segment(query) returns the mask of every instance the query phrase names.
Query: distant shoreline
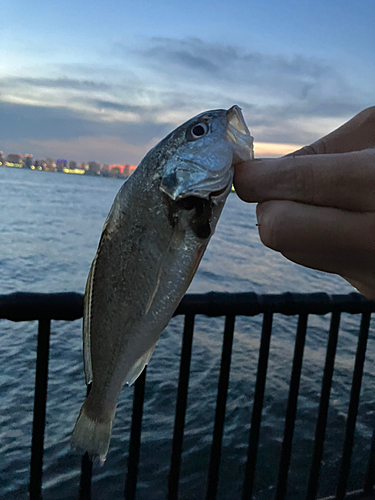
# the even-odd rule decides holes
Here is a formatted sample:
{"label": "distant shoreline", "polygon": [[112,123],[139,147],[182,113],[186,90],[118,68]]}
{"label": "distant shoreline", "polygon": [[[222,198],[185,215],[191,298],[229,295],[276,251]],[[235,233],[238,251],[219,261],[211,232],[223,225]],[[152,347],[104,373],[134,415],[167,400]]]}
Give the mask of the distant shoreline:
{"label": "distant shoreline", "polygon": [[25,166],[22,164],[0,164],[0,167],[10,168],[19,170],[23,170],[40,171],[54,173],[85,176],[92,177],[110,178],[115,179],[120,179],[125,180],[130,176],[126,176],[119,172],[120,173],[95,172],[88,170],[76,168],[74,169],[70,169],[65,167],[61,169],[54,169],[44,168],[40,166],[36,167],[33,165],[29,167]]}

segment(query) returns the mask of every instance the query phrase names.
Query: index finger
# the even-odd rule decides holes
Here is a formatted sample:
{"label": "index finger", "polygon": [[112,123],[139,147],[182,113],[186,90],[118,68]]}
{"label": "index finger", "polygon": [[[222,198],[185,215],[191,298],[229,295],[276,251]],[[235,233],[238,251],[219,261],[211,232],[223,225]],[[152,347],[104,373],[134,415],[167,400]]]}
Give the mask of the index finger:
{"label": "index finger", "polygon": [[290,200],[320,206],[334,207],[346,210],[371,211],[375,209],[375,148],[348,153],[321,155],[291,156],[278,159],[255,160],[235,165],[234,184],[237,193],[242,200],[249,202],[261,202],[271,200]]}

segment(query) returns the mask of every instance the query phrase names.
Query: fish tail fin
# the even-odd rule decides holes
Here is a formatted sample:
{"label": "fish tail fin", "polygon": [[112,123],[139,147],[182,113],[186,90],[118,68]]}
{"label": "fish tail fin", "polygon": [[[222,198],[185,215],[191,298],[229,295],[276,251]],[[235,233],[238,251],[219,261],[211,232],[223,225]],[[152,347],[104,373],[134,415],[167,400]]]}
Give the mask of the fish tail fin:
{"label": "fish tail fin", "polygon": [[83,453],[88,452],[90,458],[99,457],[101,464],[103,464],[106,458],[108,452],[111,434],[113,418],[108,421],[100,421],[94,420],[88,416],[85,410],[85,404],[83,404],[78,418],[74,428],[71,443],[72,448]]}

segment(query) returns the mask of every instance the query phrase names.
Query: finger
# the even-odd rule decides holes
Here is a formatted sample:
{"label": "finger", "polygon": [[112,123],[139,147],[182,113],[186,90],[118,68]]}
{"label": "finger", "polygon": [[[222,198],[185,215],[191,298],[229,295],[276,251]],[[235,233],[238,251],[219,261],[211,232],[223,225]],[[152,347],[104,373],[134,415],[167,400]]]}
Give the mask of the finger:
{"label": "finger", "polygon": [[290,260],[311,268],[351,277],[357,276],[359,272],[375,272],[375,213],[358,213],[346,212],[333,208],[317,207],[286,201],[272,201],[259,204],[257,208],[258,227],[261,240],[268,247],[280,252]]}
{"label": "finger", "polygon": [[375,275],[372,274],[371,276],[362,274],[362,276],[358,276],[354,279],[344,276],[343,276],[346,280],[369,300],[375,300]]}
{"label": "finger", "polygon": [[234,184],[237,193],[242,200],[249,202],[261,202],[269,200],[291,200],[319,206],[325,206],[338,208],[346,210],[370,211],[375,209],[375,148],[362,151],[340,154],[298,156],[300,157],[286,157],[275,160],[256,160],[239,164],[235,166]]}
{"label": "finger", "polygon": [[[363,267],[348,268],[347,263],[340,263],[337,259],[337,255],[330,255],[330,256],[319,254],[302,253],[300,254],[293,254],[283,255],[293,262],[312,269],[340,275],[358,291],[368,299],[371,300],[375,300],[375,270],[364,269]],[[346,273],[351,273],[354,277],[345,276]],[[344,268],[344,272],[340,270]]]}
{"label": "finger", "polygon": [[310,145],[304,147],[288,156],[296,156],[314,154],[341,153],[366,149],[375,147],[375,105],[362,111],[346,123],[334,131]]}

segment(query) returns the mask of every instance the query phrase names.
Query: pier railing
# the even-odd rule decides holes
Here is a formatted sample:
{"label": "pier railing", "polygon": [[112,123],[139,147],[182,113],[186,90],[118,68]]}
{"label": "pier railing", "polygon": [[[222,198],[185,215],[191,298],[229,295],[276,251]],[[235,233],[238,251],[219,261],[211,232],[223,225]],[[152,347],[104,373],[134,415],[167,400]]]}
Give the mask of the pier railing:
{"label": "pier railing", "polygon": [[[221,449],[224,426],[235,317],[263,315],[257,374],[248,443],[247,462],[244,477],[242,495],[243,500],[252,498],[266,378],[272,328],[273,314],[278,313],[290,316],[297,315],[298,321],[283,438],[279,460],[279,469],[274,499],[281,500],[286,496],[292,449],[292,445],[308,316],[330,314],[331,318],[315,434],[314,447],[308,483],[306,500],[316,500],[321,465],[340,319],[342,313],[361,314],[361,321],[358,338],[340,467],[335,487],[336,493],[331,499],[341,500],[352,498],[375,498],[375,432],[368,445],[368,460],[363,487],[360,491],[347,493],[347,480],[350,468],[356,422],[371,313],[375,312],[375,302],[368,301],[358,294],[340,295],[331,296],[323,293],[303,294],[257,295],[253,293],[210,293],[186,295],[175,314],[185,316],[170,470],[166,499],[173,500],[178,499],[180,471],[194,323],[195,315],[205,315],[209,317],[225,316],[225,323],[215,418],[205,497],[209,500],[214,500],[217,495]],[[75,293],[43,294],[14,293],[0,296],[0,318],[12,321],[38,321],[38,339],[36,369],[29,491],[31,500],[41,499],[42,485],[45,418],[47,393],[50,329],[51,320],[73,321],[83,316],[83,296]],[[141,442],[141,427],[146,373],[146,369],[135,384],[134,390],[132,424],[128,454],[128,467],[123,498],[127,500],[135,499],[137,488],[137,475]],[[84,455],[82,465],[79,498],[87,500],[91,498],[91,486],[92,464],[88,457]]]}

